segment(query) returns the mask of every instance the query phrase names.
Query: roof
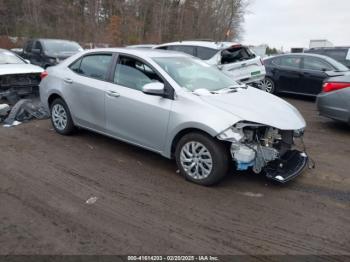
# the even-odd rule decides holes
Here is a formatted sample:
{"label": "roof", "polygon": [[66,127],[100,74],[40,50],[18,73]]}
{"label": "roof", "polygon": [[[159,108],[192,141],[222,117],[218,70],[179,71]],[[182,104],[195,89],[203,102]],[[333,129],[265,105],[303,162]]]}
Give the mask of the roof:
{"label": "roof", "polygon": [[328,49],[326,50],[331,49],[335,49],[333,50],[340,49],[349,49],[350,47],[350,46],[335,46],[331,47],[313,47],[306,50],[321,50],[319,49],[323,50]]}
{"label": "roof", "polygon": [[179,42],[174,42],[162,44],[157,46],[157,47],[166,46],[176,45],[191,46],[197,46],[215,49],[220,50],[229,47],[233,45],[239,45],[238,43],[232,42],[219,42],[201,41],[177,41]]}
{"label": "roof", "polygon": [[164,50],[154,49],[133,48],[99,48],[97,49],[93,49],[84,51],[84,53],[89,54],[87,53],[102,52],[112,52],[121,53],[143,57],[153,58],[156,57],[189,57],[189,55],[180,52]]}
{"label": "roof", "polygon": [[[288,53],[290,54],[285,54],[277,55],[269,58],[274,58],[288,56],[300,56],[311,57],[315,57],[325,59],[329,59],[329,57],[327,56],[311,53]],[[268,57],[267,59],[269,59]]]}
{"label": "roof", "polygon": [[34,38],[29,40],[44,41],[59,41],[72,42],[76,42],[76,41],[64,39],[55,39],[51,38],[53,39],[47,38]]}

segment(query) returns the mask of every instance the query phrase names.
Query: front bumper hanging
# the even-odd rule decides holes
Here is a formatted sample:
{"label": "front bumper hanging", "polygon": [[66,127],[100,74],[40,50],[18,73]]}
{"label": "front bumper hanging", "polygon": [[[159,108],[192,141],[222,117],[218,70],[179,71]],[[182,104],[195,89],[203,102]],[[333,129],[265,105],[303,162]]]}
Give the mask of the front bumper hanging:
{"label": "front bumper hanging", "polygon": [[309,158],[306,153],[296,150],[292,150],[287,152],[279,159],[273,161],[268,164],[264,169],[267,178],[277,181],[281,183],[285,183],[296,177],[301,174],[304,169],[307,165]]}

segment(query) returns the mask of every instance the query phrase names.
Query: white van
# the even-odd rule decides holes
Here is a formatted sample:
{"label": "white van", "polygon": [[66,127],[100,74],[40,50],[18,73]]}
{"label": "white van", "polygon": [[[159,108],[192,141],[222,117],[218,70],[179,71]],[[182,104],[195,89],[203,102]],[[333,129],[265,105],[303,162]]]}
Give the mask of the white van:
{"label": "white van", "polygon": [[266,72],[261,58],[254,53],[251,49],[243,45],[231,42],[220,42],[198,41],[183,41],[179,42],[176,42],[164,44],[153,47],[155,49],[159,49],[177,51],[186,53],[199,58],[207,62],[208,64],[216,66],[226,74],[233,78],[234,80],[243,82],[248,84],[251,83],[258,82],[264,79]]}

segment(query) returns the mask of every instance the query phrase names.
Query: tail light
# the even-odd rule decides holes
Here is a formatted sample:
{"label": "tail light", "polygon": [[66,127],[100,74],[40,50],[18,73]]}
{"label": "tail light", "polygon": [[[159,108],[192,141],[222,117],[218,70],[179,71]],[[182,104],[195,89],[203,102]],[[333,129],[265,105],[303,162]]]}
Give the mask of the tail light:
{"label": "tail light", "polygon": [[40,76],[41,80],[42,80],[46,77],[48,76],[48,72],[47,71],[43,71]]}
{"label": "tail light", "polygon": [[328,83],[324,83],[323,88],[323,92],[330,92],[346,88],[350,87],[350,83],[334,82],[326,82]]}

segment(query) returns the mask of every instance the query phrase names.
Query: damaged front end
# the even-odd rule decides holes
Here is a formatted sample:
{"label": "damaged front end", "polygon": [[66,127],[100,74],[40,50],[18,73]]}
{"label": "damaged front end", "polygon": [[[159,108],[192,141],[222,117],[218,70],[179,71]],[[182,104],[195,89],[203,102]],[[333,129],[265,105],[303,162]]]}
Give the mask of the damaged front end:
{"label": "damaged front end", "polygon": [[41,80],[40,73],[30,73],[26,74],[20,74],[0,75],[0,99],[3,97],[7,99],[10,103],[14,103],[18,101],[21,97],[31,95],[38,95],[39,89],[38,87]]}
{"label": "damaged front end", "polygon": [[265,125],[247,122],[240,122],[218,135],[218,139],[232,143],[230,149],[232,158],[236,164],[237,170],[247,170],[251,168],[256,174],[265,173],[268,178],[284,183],[292,179],[300,174],[306,166],[308,162],[308,157],[306,152],[297,150],[295,142],[299,138],[302,143],[303,130],[281,130],[271,127]]}

